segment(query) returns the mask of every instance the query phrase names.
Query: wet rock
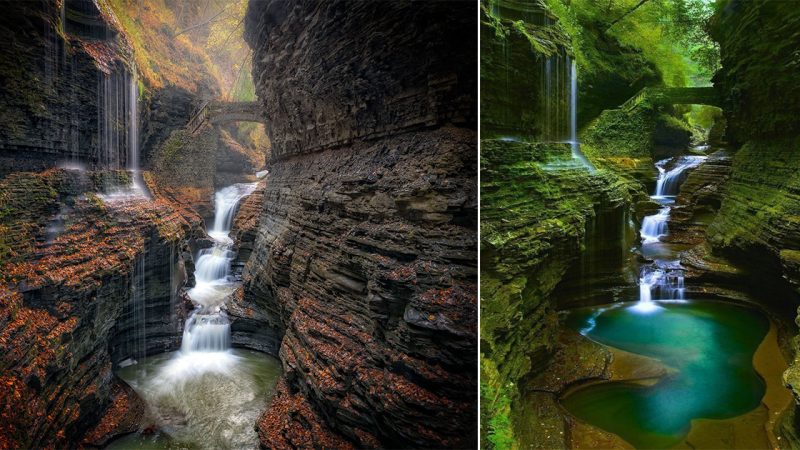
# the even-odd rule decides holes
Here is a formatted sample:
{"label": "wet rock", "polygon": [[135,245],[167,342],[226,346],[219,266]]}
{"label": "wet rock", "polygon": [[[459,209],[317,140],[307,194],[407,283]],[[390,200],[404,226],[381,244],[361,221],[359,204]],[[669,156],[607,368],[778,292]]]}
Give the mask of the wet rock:
{"label": "wet rock", "polygon": [[726,184],[730,176],[732,161],[729,151],[723,149],[710,154],[702,164],[690,172],[680,187],[680,191],[670,211],[668,242],[696,245],[704,241],[706,237],[705,230],[714,218],[721,205],[725,195]]}
{"label": "wet rock", "polygon": [[[178,327],[185,316],[175,294],[184,282],[179,266],[181,239],[202,224],[197,216],[184,216],[163,199],[108,206],[95,195],[102,177],[77,171],[52,170],[44,173],[17,173],[0,181],[0,194],[9,205],[26,204],[34,214],[49,210],[37,222],[23,214],[0,217],[0,227],[13,231],[5,234],[36,245],[15,247],[13,256],[2,260],[3,277],[0,283],[0,342],[5,350],[0,358],[3,371],[0,398],[4,425],[0,429],[0,441],[13,448],[74,447],[80,442],[101,443],[116,433],[129,431],[137,426],[139,400],[132,392],[122,389],[112,370],[124,360],[176,348]],[[36,239],[45,234],[49,220],[65,204],[73,205],[62,231],[51,239]],[[36,191],[16,191],[8,186],[48,186],[49,195],[42,196]],[[85,186],[89,191],[80,191],[76,186]]]}
{"label": "wet rock", "polygon": [[252,2],[246,21],[246,37],[254,50],[253,73],[273,151],[251,255],[244,269],[244,309],[251,308],[281,340],[279,355],[286,371],[277,396],[256,427],[264,447],[475,447],[477,330],[476,241],[477,212],[475,102],[477,41],[463,38],[474,35],[475,8],[439,3],[279,2]]}

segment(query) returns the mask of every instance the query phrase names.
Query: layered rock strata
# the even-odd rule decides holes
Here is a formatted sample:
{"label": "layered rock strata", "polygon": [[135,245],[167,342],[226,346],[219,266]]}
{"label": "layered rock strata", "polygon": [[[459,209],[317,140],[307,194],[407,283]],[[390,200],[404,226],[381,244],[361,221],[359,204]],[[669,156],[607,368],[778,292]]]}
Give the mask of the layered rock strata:
{"label": "layered rock strata", "polygon": [[[536,144],[485,140],[481,146],[481,288],[481,346],[482,399],[489,406],[482,412],[487,426],[503,417],[513,423],[511,431],[521,446],[538,445],[534,436],[548,429],[526,423],[528,407],[522,395],[528,381],[546,370],[557,349],[556,344],[559,328],[556,311],[581,298],[584,291],[605,297],[596,300],[612,301],[614,295],[597,287],[626,284],[620,277],[627,260],[631,234],[626,231],[631,204],[636,194],[637,184],[606,171],[593,175],[580,165],[558,168],[557,162],[571,161],[570,148],[565,144]],[[595,231],[614,238],[605,240],[605,251],[582,251]],[[556,407],[547,410],[553,417],[541,416],[537,423],[561,419]],[[502,407],[502,402],[491,400],[505,397],[510,404]],[[584,278],[591,271],[592,278]]]}
{"label": "layered rock strata", "polygon": [[129,431],[136,427],[137,412],[143,409],[139,399],[113,376],[112,370],[125,360],[177,348],[183,306],[176,294],[186,278],[182,270],[183,239],[201,224],[200,217],[183,215],[164,199],[157,197],[153,202],[107,205],[95,194],[112,179],[127,184],[127,173],[92,173],[76,171],[52,170],[42,173],[16,173],[0,181],[0,192],[5,208],[0,223],[7,238],[0,287],[0,341],[4,350],[0,362],[4,389],[0,393],[0,447],[9,448],[74,447],[78,442],[99,443],[115,433]]}
{"label": "layered rock strata", "polygon": [[668,242],[694,245],[704,242],[706,237],[705,232],[707,227],[716,215],[725,197],[725,191],[731,170],[732,158],[729,151],[722,149],[713,153],[699,166],[690,172],[680,187],[680,191],[670,211]]}
{"label": "layered rock strata", "polygon": [[114,168],[126,167],[129,141],[124,129],[128,121],[128,97],[132,68],[129,62],[131,49],[125,41],[119,38],[117,24],[93,2],[88,0],[63,0],[59,2],[10,2],[4,5],[3,16],[0,20],[0,33],[7,44],[0,52],[0,119],[4,124],[0,133],[0,174],[24,170],[41,170],[67,162]]}
{"label": "layered rock strata", "polygon": [[[714,253],[730,258],[769,289],[769,293],[778,305],[794,307],[798,306],[797,281],[800,277],[800,204],[798,172],[799,164],[797,142],[800,127],[797,120],[800,90],[796,82],[798,61],[794,38],[800,31],[800,11],[789,2],[729,0],[720,4],[710,26],[712,37],[719,43],[722,67],[714,78],[715,84],[724,95],[723,109],[727,123],[726,138],[735,150],[730,178],[718,216],[708,228],[709,242]],[[797,342],[793,346],[795,361],[784,375],[785,383],[792,389],[796,403],[800,404],[800,365]],[[796,406],[781,425],[781,432],[792,446],[797,445],[798,427]],[[795,292],[786,291],[790,285]],[[752,36],[741,40],[742,35]]]}
{"label": "layered rock strata", "polygon": [[281,338],[279,353],[285,372],[271,405],[256,425],[264,447],[474,447],[476,443],[477,386],[476,335],[477,331],[476,240],[477,213],[475,104],[477,43],[474,34],[475,5],[470,3],[274,2],[251,2],[246,21],[246,36],[254,52],[253,73],[257,92],[264,107],[273,158],[254,247],[244,273],[244,303],[264,313],[266,324]]}

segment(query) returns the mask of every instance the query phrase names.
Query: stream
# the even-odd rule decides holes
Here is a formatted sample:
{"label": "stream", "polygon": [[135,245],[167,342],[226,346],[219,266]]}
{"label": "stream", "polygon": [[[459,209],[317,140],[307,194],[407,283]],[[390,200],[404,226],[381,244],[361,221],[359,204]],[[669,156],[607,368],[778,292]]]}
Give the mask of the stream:
{"label": "stream", "polygon": [[234,242],[229,236],[238,203],[254,191],[257,183],[231,185],[216,192],[214,226],[207,233],[215,241],[212,247],[200,251],[196,261],[196,285],[187,292],[195,307],[185,324],[181,348],[177,351],[144,358],[121,369],[116,373],[145,399],[147,409],[145,422],[153,432],[133,434],[113,442],[108,449],[197,448],[257,448],[259,439],[253,428],[260,412],[264,409],[281,373],[280,361],[263,353],[231,348],[230,322],[225,311],[225,302],[240,284],[230,274],[231,262],[235,256]]}
{"label": "stream", "polygon": [[672,206],[688,171],[703,163],[705,156],[679,156],[655,163],[659,173],[652,200],[660,205],[658,211],[642,219],[640,252],[651,260],[640,267],[639,298],[604,306],[574,309],[568,313],[565,324],[592,340],[607,346],[655,359],[667,371],[660,378],[602,382],[582,386],[567,392],[560,402],[570,413],[581,420],[618,435],[637,448],[669,448],[677,445],[687,437],[695,419],[726,419],[742,415],[758,407],[766,390],[766,384],[753,367],[754,354],[769,330],[770,322],[764,314],[752,307],[717,301],[685,299],[684,270],[677,255],[680,248],[664,242],[669,235],[668,222]]}

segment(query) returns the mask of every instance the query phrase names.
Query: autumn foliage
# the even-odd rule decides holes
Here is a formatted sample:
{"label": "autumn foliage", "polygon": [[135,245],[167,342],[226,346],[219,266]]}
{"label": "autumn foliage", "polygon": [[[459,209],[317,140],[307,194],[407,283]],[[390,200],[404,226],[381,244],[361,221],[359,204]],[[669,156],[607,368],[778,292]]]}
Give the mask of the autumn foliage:
{"label": "autumn foliage", "polygon": [[[109,178],[95,173],[54,169],[39,173],[16,173],[0,181],[0,195],[7,212],[0,216],[0,229],[6,230],[4,243],[10,247],[0,262],[0,348],[4,349],[0,356],[0,449],[27,447],[63,447],[79,438],[72,425],[88,417],[98,418],[106,406],[111,378],[111,365],[107,357],[96,353],[106,351],[107,342],[98,337],[86,338],[98,325],[94,316],[101,291],[112,279],[123,280],[131,275],[134,262],[143,250],[147,239],[156,239],[166,243],[181,240],[191,228],[201,226],[201,219],[189,210],[175,207],[169,199],[156,195],[154,199],[107,204],[96,194],[101,188],[96,181]],[[116,393],[105,425],[109,429],[123,409],[124,394]],[[99,374],[97,364],[86,360],[88,354],[101,364]],[[100,347],[85,348],[88,342]]]}

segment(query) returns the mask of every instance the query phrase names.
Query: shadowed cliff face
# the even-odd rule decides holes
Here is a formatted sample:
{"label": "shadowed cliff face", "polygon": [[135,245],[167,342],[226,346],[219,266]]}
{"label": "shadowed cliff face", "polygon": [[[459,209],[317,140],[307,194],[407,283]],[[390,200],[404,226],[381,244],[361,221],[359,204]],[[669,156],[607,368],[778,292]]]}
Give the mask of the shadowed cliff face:
{"label": "shadowed cliff face", "polygon": [[[795,39],[800,29],[800,11],[793,2],[758,0],[748,1],[730,0],[720,3],[710,25],[711,34],[719,44],[722,66],[714,78],[715,86],[723,93],[725,118],[728,124],[725,137],[733,146],[730,174],[725,184],[719,213],[708,227],[708,239],[714,255],[728,257],[743,270],[743,274],[763,291],[769,292],[777,307],[792,309],[798,305],[798,289],[800,277],[800,234],[797,227],[800,214],[800,184],[797,136],[800,129],[797,119],[800,91],[797,81],[799,59]],[[796,404],[800,403],[800,362],[796,337],[791,346],[796,359],[784,375],[784,383],[792,389]],[[777,431],[793,447],[800,439],[796,405],[785,416]]]}
{"label": "shadowed cliff face", "polygon": [[254,52],[254,77],[257,93],[264,106],[273,159],[252,254],[246,266],[244,303],[264,313],[267,325],[276,331],[274,340],[286,372],[274,400],[257,425],[263,446],[276,448],[309,446],[472,447],[476,445],[476,157],[475,107],[477,38],[474,28],[475,4],[430,2],[253,2],[248,10],[246,36]]}
{"label": "shadowed cliff face", "polygon": [[176,293],[186,280],[183,264],[191,260],[184,239],[202,226],[200,217],[183,213],[156,192],[154,201],[108,207],[93,193],[101,191],[108,173],[52,170],[41,173],[15,173],[0,181],[0,197],[5,208],[0,223],[3,234],[0,285],[0,384],[0,448],[70,448],[103,442],[113,434],[137,430],[144,405],[111,371],[122,361],[177,348],[183,307]]}
{"label": "shadowed cliff face", "polygon": [[274,157],[311,152],[349,143],[356,139],[389,135],[405,129],[436,126],[444,122],[474,124],[476,113],[475,104],[477,39],[474,24],[475,5],[468,2],[446,5],[440,4],[412,3],[408,1],[379,3],[363,1],[329,3],[265,1],[252,1],[246,19],[246,38],[254,50],[253,75],[267,120],[267,129],[272,141]]}

